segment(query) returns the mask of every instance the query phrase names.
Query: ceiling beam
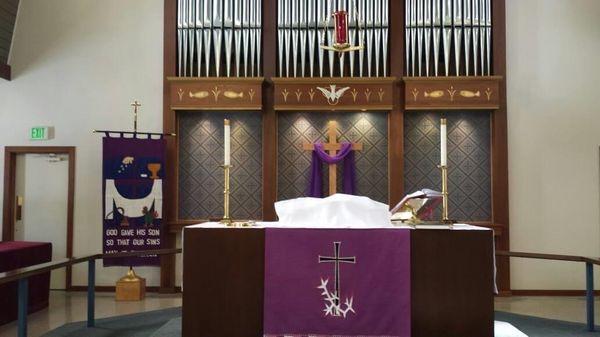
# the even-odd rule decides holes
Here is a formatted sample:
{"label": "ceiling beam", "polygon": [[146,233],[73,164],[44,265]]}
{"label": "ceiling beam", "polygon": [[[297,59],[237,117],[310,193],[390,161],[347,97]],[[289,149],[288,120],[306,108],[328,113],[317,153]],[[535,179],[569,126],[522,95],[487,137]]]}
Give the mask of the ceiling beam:
{"label": "ceiling beam", "polygon": [[2,63],[0,63],[0,78],[10,81],[11,79],[11,68],[9,65]]}

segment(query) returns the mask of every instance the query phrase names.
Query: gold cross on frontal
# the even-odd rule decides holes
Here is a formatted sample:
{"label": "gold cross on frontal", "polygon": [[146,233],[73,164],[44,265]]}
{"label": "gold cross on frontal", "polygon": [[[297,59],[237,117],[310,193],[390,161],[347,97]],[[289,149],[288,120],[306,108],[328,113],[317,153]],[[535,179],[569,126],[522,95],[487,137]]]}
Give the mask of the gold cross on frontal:
{"label": "gold cross on frontal", "polygon": [[[329,121],[327,127],[327,134],[328,142],[323,144],[324,150],[331,156],[335,156],[341,148],[341,143],[338,142],[337,137],[338,133],[337,122],[333,121]],[[329,195],[334,195],[337,191],[337,164],[329,164]],[[352,143],[352,150],[357,151],[363,151],[363,143]],[[314,144],[305,142],[303,145],[303,150],[308,151],[314,151]]]}
{"label": "gold cross on frontal", "polygon": [[137,120],[138,108],[142,106],[141,105],[137,100],[133,100],[135,101],[130,105],[134,108],[134,132],[137,132]]}

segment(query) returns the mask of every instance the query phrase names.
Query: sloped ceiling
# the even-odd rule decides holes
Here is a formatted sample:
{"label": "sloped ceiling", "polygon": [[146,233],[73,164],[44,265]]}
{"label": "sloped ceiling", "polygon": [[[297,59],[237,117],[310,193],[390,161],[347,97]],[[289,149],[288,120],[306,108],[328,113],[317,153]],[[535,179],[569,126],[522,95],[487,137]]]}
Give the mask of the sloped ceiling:
{"label": "sloped ceiling", "polygon": [[18,8],[19,0],[0,0],[0,77],[10,79],[10,69],[7,65],[13,34],[17,14]]}

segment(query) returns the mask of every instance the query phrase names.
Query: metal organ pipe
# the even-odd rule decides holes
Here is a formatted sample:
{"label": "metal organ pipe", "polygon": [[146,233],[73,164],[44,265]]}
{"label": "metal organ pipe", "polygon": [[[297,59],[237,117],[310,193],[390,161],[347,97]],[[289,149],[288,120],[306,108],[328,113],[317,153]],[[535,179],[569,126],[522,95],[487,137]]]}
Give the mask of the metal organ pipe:
{"label": "metal organ pipe", "polygon": [[205,76],[210,76],[211,55],[212,43],[212,0],[203,0],[203,22],[204,20],[203,28],[204,51],[205,61]]}
{"label": "metal organ pipe", "polygon": [[[177,0],[177,75],[182,77],[193,76],[205,77],[216,76],[261,76],[261,44],[262,0]],[[242,65],[245,71],[242,74]]]}
{"label": "metal organ pipe", "polygon": [[202,17],[203,9],[203,5],[201,0],[196,0],[195,7],[196,10],[195,15],[195,27],[196,49],[196,62],[197,60],[196,68],[197,72],[194,74],[199,77],[201,76],[201,70],[203,47],[202,37],[203,23],[203,15]]}
{"label": "metal organ pipe", "polygon": [[405,75],[410,76],[479,76],[492,74],[492,0],[405,0],[405,39],[406,43],[405,54]]}
{"label": "metal organ pipe", "polygon": [[[278,25],[278,75],[284,77],[299,77],[308,76],[313,77],[336,76],[387,76],[388,70],[389,10],[389,0],[278,0],[278,11],[277,15]],[[332,45],[334,41],[334,25],[331,16],[336,11],[346,11],[348,15],[348,42],[353,46],[363,45],[364,49],[348,51],[342,54],[318,47],[322,45]]]}

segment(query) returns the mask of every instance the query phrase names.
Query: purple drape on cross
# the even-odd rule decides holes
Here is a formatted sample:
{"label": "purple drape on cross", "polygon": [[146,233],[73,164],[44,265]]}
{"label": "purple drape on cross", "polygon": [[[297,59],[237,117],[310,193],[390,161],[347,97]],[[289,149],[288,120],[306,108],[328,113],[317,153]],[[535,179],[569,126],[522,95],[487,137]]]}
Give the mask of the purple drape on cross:
{"label": "purple drape on cross", "polygon": [[343,176],[343,193],[353,195],[356,193],[354,152],[352,149],[352,144],[348,142],[341,143],[341,149],[336,155],[332,156],[327,153],[324,149],[323,143],[318,142],[314,144],[314,149],[312,153],[311,174],[308,195],[310,197],[323,197],[322,184],[323,179],[322,164],[324,162],[330,165],[338,163],[344,159]]}

